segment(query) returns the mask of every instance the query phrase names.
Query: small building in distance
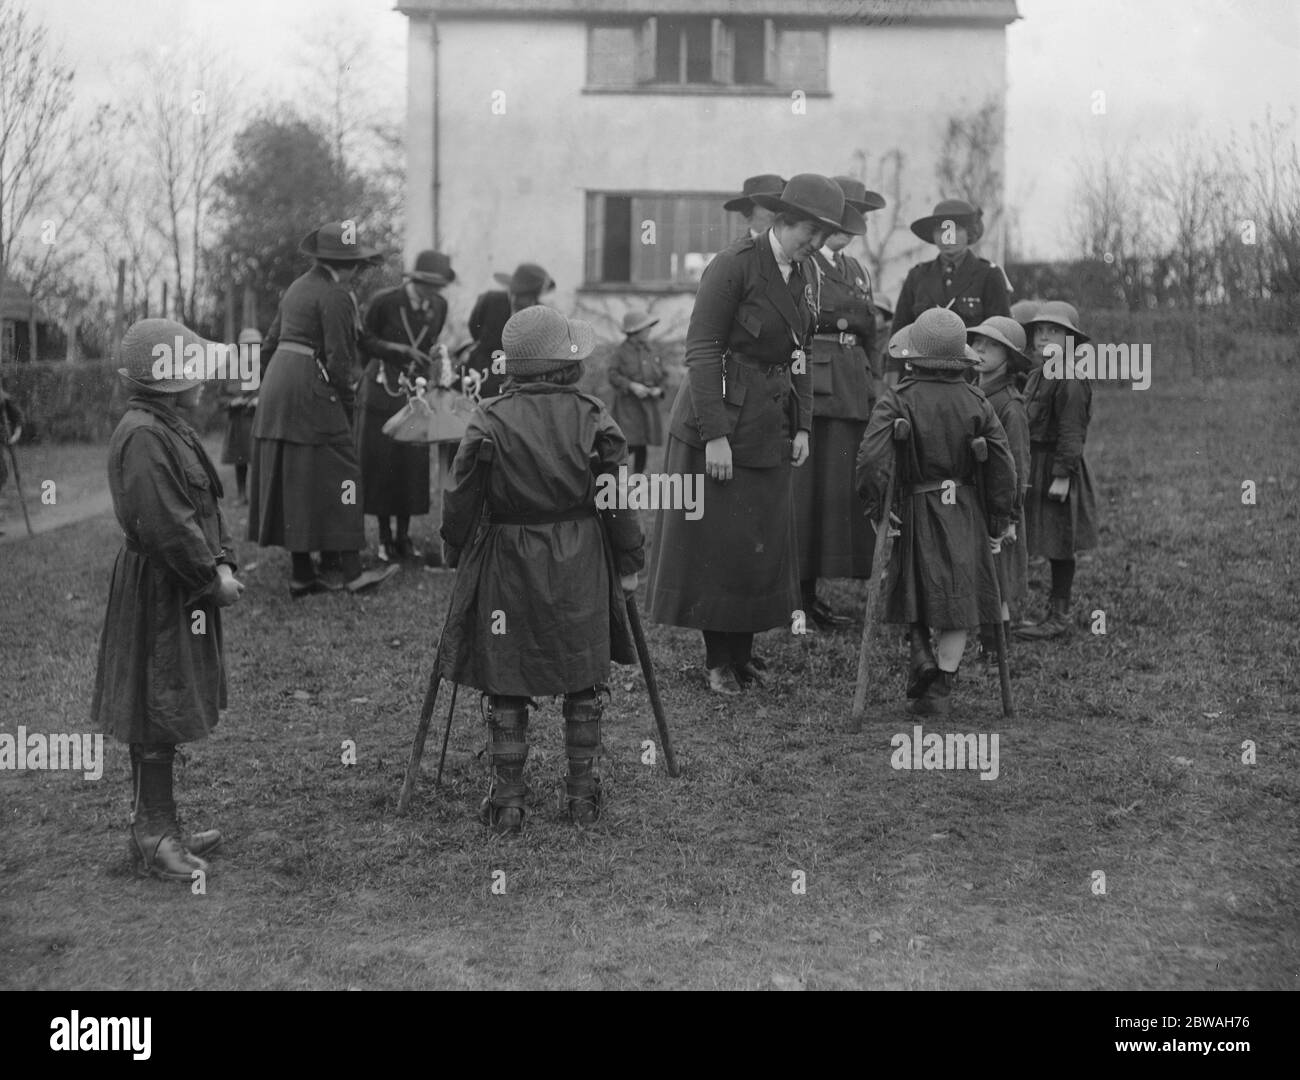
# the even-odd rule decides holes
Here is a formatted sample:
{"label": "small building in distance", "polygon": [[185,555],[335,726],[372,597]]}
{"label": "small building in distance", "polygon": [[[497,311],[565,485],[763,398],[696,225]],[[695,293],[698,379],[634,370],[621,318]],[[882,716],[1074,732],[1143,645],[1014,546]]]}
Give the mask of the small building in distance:
{"label": "small building in distance", "polygon": [[[898,154],[900,206],[870,215],[868,243],[878,247],[882,227],[890,235],[880,266],[876,291],[894,299],[910,264],[934,252],[907,232],[907,222],[928,212],[940,197],[934,169],[948,119],[1006,99],[1006,26],[1020,16],[1011,0],[396,0],[408,20],[408,68],[406,258],[433,244],[450,254],[459,277],[447,294],[454,318],[462,323],[477,292],[496,287],[490,275],[529,260],[543,264],[559,284],[547,302],[591,321],[609,338],[627,306],[650,307],[662,320],[656,335],[683,336],[699,275],[713,254],[744,232],[742,220],[721,206],[750,174],[812,172],[855,175],[877,189],[881,164]],[[849,253],[866,254],[857,240]]]}

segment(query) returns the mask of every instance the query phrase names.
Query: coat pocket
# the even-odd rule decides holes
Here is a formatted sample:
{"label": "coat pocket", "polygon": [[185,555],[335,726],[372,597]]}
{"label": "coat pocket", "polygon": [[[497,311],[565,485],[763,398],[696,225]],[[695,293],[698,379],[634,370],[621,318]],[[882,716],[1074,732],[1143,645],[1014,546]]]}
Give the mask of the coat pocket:
{"label": "coat pocket", "polygon": [[762,318],[755,312],[747,311],[737,313],[736,322],[749,334],[756,339],[760,336],[763,326]]}
{"label": "coat pocket", "polygon": [[205,468],[200,464],[187,465],[184,470],[187,483],[189,487],[207,493],[211,488],[211,480]]}
{"label": "coat pocket", "polygon": [[811,363],[812,391],[815,396],[825,396],[833,393],[832,357],[823,352],[820,355],[815,351],[810,357]]}

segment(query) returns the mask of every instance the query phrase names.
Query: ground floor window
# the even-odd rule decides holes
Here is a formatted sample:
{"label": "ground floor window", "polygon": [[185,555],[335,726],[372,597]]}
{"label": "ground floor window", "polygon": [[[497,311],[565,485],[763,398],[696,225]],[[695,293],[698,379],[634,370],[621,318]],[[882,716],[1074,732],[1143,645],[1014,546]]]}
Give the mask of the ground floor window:
{"label": "ground floor window", "polygon": [[722,205],[732,193],[634,193],[589,193],[587,197],[587,245],[586,280],[588,285],[627,284],[661,287],[689,287],[696,283],[710,259],[746,230],[741,216],[723,210]]}

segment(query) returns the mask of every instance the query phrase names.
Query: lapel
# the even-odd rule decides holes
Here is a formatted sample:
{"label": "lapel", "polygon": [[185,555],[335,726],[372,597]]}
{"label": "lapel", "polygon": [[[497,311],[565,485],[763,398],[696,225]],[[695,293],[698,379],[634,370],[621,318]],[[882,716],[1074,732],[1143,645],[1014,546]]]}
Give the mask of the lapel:
{"label": "lapel", "polygon": [[805,327],[790,291],[788,283],[784,280],[773,253],[768,232],[756,241],[758,252],[760,276],[765,279],[765,294],[791,330],[794,342],[802,343]]}
{"label": "lapel", "polygon": [[[951,289],[948,295],[955,297],[963,295],[967,287],[971,282],[977,269],[977,257],[968,249],[954,269]],[[939,273],[941,281],[943,273],[942,264],[940,259]]]}

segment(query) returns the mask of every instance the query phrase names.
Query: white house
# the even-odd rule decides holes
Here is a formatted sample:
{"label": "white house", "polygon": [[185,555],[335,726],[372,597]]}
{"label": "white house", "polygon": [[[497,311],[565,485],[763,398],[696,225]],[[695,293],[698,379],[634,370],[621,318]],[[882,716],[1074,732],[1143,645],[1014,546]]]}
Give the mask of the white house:
{"label": "white house", "polygon": [[909,264],[934,252],[906,232],[907,223],[953,192],[939,190],[934,168],[948,119],[1006,99],[1005,28],[1019,16],[1012,0],[473,0],[397,0],[408,20],[408,165],[406,258],[431,244],[451,254],[459,279],[448,293],[453,319],[463,319],[477,292],[495,287],[490,275],[529,260],[546,266],[559,285],[547,302],[592,319],[607,334],[628,304],[650,307],[663,317],[659,333],[681,336],[699,274],[710,256],[744,231],[741,220],[720,206],[750,174],[808,172],[856,175],[888,197],[880,170],[893,151],[900,155],[899,207],[869,215],[868,243],[875,246],[890,232],[876,290],[894,299]]}

